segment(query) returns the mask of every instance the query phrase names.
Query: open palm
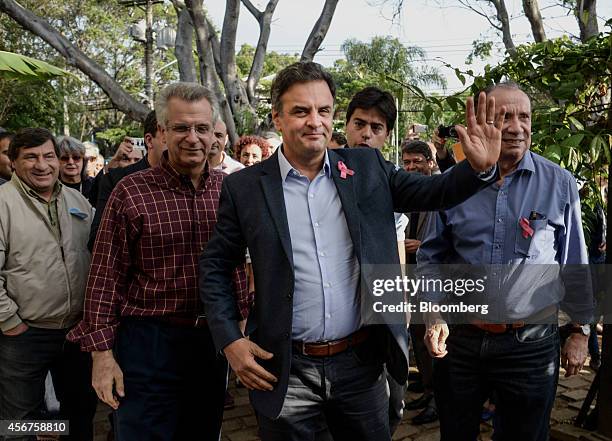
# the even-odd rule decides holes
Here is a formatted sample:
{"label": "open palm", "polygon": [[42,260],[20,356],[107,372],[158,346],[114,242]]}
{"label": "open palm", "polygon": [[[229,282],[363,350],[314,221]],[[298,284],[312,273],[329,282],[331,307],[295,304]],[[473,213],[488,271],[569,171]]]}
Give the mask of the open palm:
{"label": "open palm", "polygon": [[502,135],[502,129],[505,117],[506,110],[504,106],[496,112],[495,97],[486,97],[485,93],[481,92],[478,98],[477,112],[475,111],[473,99],[469,97],[466,103],[466,115],[467,129],[461,126],[456,126],[457,133],[467,160],[475,171],[481,172],[490,169],[497,161],[500,155]]}

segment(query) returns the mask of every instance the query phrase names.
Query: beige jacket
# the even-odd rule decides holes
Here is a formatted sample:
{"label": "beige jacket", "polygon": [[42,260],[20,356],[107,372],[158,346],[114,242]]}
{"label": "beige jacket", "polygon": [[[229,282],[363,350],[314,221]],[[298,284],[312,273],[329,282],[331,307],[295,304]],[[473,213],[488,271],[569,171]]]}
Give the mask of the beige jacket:
{"label": "beige jacket", "polygon": [[52,329],[64,329],[73,326],[82,315],[85,288],[90,262],[90,256],[86,246],[93,214],[92,207],[78,191],[62,186],[57,197],[58,218],[61,231],[61,241],[54,235],[46,205],[26,192],[25,184],[14,174],[10,182],[0,186],[0,330],[5,331],[13,328],[22,322],[36,327]]}

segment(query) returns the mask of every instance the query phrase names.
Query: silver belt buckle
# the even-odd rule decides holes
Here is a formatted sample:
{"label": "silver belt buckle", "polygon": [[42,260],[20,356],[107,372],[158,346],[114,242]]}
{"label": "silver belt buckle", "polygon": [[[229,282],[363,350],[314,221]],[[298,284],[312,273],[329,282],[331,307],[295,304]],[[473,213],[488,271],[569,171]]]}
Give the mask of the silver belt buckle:
{"label": "silver belt buckle", "polygon": [[200,320],[204,320],[206,319],[206,315],[205,314],[201,314],[196,317],[196,320],[194,326],[196,328],[198,327]]}

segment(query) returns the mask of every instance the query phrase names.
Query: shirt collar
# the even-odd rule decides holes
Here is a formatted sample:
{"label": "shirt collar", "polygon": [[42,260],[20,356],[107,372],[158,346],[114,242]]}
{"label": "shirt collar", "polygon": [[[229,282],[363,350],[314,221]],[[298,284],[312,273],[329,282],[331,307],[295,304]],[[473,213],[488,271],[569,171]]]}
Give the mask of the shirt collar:
{"label": "shirt collar", "polygon": [[54,201],[58,196],[61,191],[63,186],[59,180],[59,179],[56,180],[51,197],[49,201],[46,200],[42,197],[33,189],[17,176],[17,175],[14,171],[11,180],[15,180],[15,181],[22,189],[27,195],[41,202],[47,204]]}
{"label": "shirt collar", "polygon": [[[281,176],[284,183],[291,172],[296,176],[303,176],[300,172],[291,165],[284,155],[283,152],[284,145],[281,144],[278,149],[278,159]],[[326,148],[323,167],[317,175],[324,175],[331,178],[331,170],[329,158],[328,153]]]}
{"label": "shirt collar", "polygon": [[530,172],[535,173],[535,168],[532,156],[532,152],[528,149],[519,163],[517,167],[516,171],[525,170]]}
{"label": "shirt collar", "polygon": [[[163,170],[165,174],[169,179],[169,185],[176,187],[190,187],[191,181],[190,177],[186,175],[180,174],[177,170],[173,168],[169,162],[168,156],[168,152],[164,151],[161,159],[159,167]],[[209,168],[208,161],[206,161],[205,166],[202,173],[200,181],[200,185],[203,186],[209,176]]]}

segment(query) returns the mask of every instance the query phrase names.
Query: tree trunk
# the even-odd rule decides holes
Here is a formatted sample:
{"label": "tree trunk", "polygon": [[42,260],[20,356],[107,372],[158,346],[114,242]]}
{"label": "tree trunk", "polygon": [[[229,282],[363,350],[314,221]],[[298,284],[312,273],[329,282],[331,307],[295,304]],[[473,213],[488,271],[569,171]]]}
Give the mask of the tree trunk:
{"label": "tree trunk", "polygon": [[[257,124],[257,118],[254,108],[250,106],[250,101],[246,91],[245,85],[238,75],[235,56],[236,38],[240,7],[241,3],[240,0],[227,0],[221,36],[219,56],[219,66],[221,73],[221,79],[224,85],[227,99],[232,110],[236,124],[240,134],[253,132]],[[232,143],[237,142],[237,139],[231,139]],[[214,39],[217,37],[210,35]]]}
{"label": "tree trunk", "polygon": [[110,99],[115,107],[125,113],[131,118],[138,121],[144,121],[149,111],[147,106],[139,102],[130,95],[116,82],[107,73],[104,69],[75,46],[63,36],[48,23],[28,10],[19,5],[13,0],[0,0],[0,11],[5,13],[25,29],[44,40],[62,55],[68,64],[78,69],[98,85]]}
{"label": "tree trunk", "polygon": [[249,0],[242,0],[242,2],[256,19],[259,23],[260,31],[259,37],[252,64],[246,84],[246,91],[250,104],[255,108],[257,104],[256,88],[261,76],[263,69],[267,47],[271,31],[271,23],[274,12],[279,0],[270,0],[263,12],[256,9]]}
{"label": "tree trunk", "polygon": [[175,2],[174,4],[177,17],[177,33],[175,41],[175,54],[178,63],[179,77],[181,81],[190,82],[197,82],[197,78],[193,56],[193,26],[189,12],[184,5],[181,7]]}
{"label": "tree trunk", "polygon": [[319,49],[323,41],[330,26],[338,1],[339,0],[326,0],[323,9],[319,18],[315,24],[307,40],[301,56],[301,61],[312,61]]}
{"label": "tree trunk", "polygon": [[590,38],[599,34],[596,10],[596,0],[576,0],[576,4],[574,12],[578,22],[580,30],[580,36],[581,42],[585,42]]}
{"label": "tree trunk", "polygon": [[232,111],[227,100],[215,71],[215,63],[212,45],[208,27],[202,6],[202,0],[185,0],[186,7],[190,14],[196,35],[196,42],[198,50],[200,78],[202,84],[211,89],[214,93],[218,102],[221,116],[227,127],[228,134],[233,144],[238,138]]}
{"label": "tree trunk", "polygon": [[514,44],[512,38],[510,30],[510,23],[508,14],[507,9],[505,4],[505,0],[490,0],[494,6],[496,10],[497,18],[499,20],[502,30],[502,36],[503,42],[508,53],[512,55],[516,53],[516,49]]}
{"label": "tree trunk", "polygon": [[540,10],[538,3],[538,0],[523,0],[523,6],[524,12],[528,19],[530,23],[535,43],[536,42],[542,42],[546,41],[546,37],[541,15]]}

